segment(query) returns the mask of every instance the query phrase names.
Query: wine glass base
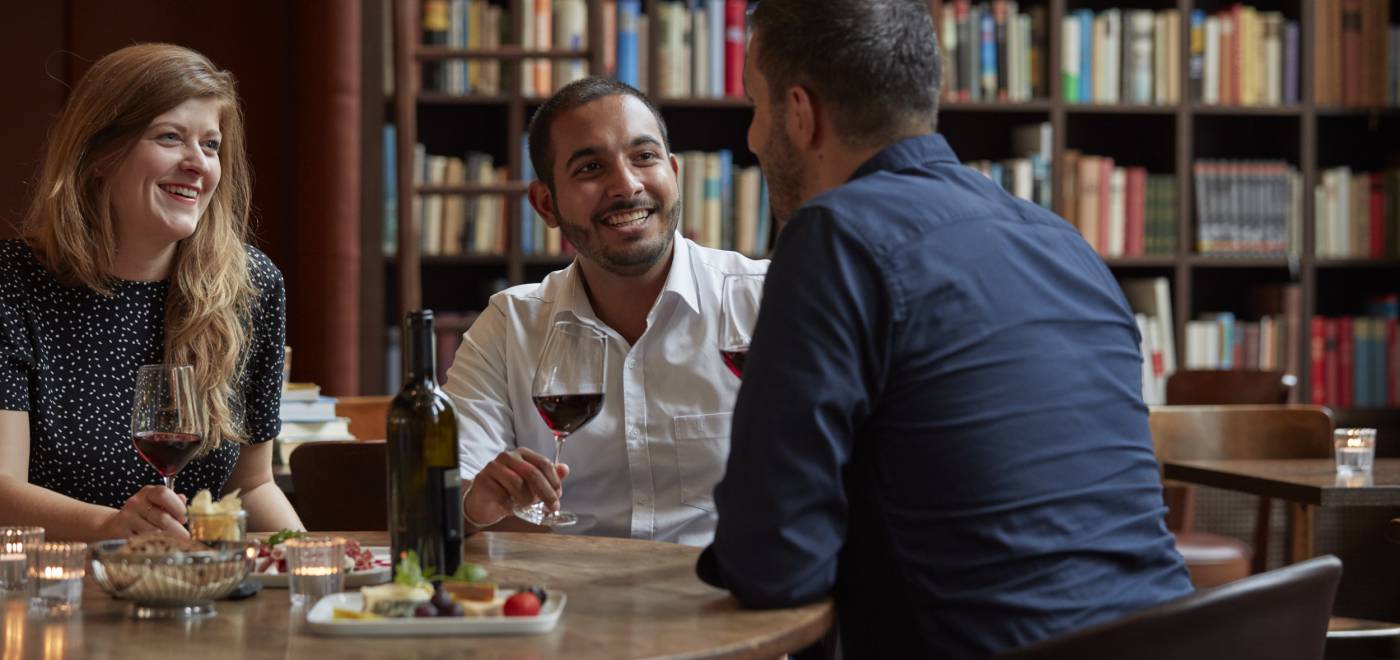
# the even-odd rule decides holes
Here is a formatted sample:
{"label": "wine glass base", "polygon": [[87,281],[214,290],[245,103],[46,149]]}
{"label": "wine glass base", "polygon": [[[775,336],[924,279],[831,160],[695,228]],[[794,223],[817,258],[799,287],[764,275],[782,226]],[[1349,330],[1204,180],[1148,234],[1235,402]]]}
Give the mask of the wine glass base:
{"label": "wine glass base", "polygon": [[564,527],[576,524],[578,520],[577,516],[571,512],[561,511],[550,513],[544,507],[542,502],[526,507],[515,507],[514,512],[517,517],[533,524],[551,527]]}

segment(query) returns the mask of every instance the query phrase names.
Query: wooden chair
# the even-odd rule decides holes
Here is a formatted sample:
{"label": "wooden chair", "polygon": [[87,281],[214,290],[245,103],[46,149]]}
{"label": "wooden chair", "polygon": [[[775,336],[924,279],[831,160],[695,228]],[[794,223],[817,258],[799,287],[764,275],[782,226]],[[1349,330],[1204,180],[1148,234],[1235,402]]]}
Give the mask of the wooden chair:
{"label": "wooden chair", "polygon": [[296,500],[296,509],[306,528],[313,531],[387,531],[387,505],[386,444],[382,439],[373,441],[321,442],[305,443],[290,455],[290,468]]}
{"label": "wooden chair", "polygon": [[1132,658],[1136,660],[1233,660],[1237,658],[1270,658],[1274,660],[1317,660],[1323,657],[1330,613],[1341,574],[1341,561],[1329,555],[1254,576],[1153,607],[1135,614],[1000,655],[1003,660],[1100,659]]}
{"label": "wooden chair", "polygon": [[382,440],[386,438],[387,412],[393,396],[363,396],[341,397],[337,399],[335,412],[337,416],[349,418],[349,432],[358,440]]}
{"label": "wooden chair", "polygon": [[[1225,405],[1221,406],[1162,406],[1151,409],[1149,419],[1158,460],[1258,459],[1263,458],[1330,458],[1333,422],[1327,408],[1310,405]],[[1252,573],[1262,572],[1267,566],[1272,498],[1259,498],[1254,527]],[[1175,529],[1190,531],[1194,525],[1194,507],[1189,502],[1191,489],[1187,488],[1187,504],[1174,513]]]}
{"label": "wooden chair", "polygon": [[1297,381],[1295,376],[1279,371],[1237,370],[1185,370],[1176,372],[1168,378],[1166,385],[1166,405],[1287,404],[1289,396]]}

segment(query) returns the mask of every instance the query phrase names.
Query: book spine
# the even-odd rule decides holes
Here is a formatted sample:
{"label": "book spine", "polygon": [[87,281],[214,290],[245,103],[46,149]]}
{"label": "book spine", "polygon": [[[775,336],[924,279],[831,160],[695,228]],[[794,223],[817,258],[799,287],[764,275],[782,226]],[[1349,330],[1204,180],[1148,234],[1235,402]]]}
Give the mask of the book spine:
{"label": "book spine", "polygon": [[637,88],[640,84],[638,70],[639,62],[638,23],[640,14],[640,0],[617,0],[617,80]]}
{"label": "book spine", "polygon": [[743,73],[745,52],[745,17],[746,5],[744,0],[727,0],[725,6],[725,95],[731,97],[740,97],[744,96],[743,81]]}
{"label": "book spine", "polygon": [[1290,21],[1285,24],[1284,35],[1283,103],[1293,105],[1300,103],[1299,84],[1299,24],[1295,21]]}

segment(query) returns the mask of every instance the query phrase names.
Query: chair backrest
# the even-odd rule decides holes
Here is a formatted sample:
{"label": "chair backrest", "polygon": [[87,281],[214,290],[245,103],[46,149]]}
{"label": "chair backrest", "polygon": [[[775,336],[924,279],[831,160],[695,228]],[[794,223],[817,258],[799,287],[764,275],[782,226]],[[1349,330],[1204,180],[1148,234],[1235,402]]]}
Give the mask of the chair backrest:
{"label": "chair backrest", "polygon": [[349,433],[359,440],[382,440],[386,438],[387,420],[387,412],[393,397],[386,396],[361,396],[341,397],[336,400],[335,415],[349,419]]}
{"label": "chair backrest", "polygon": [[309,442],[301,444],[290,456],[290,466],[297,511],[306,529],[316,531],[378,531],[387,529],[386,443],[381,441]]}
{"label": "chair backrest", "polygon": [[1330,411],[1326,407],[1311,405],[1204,405],[1200,406],[1160,406],[1151,408],[1149,421],[1158,460],[1256,459],[1261,458],[1326,458],[1331,456],[1333,423]]}
{"label": "chair backrest", "polygon": [[1274,660],[1319,660],[1323,657],[1329,618],[1341,572],[1341,561],[1328,555],[1209,589],[1112,621],[1015,650],[1000,657],[1006,660],[1133,658],[1137,660],[1233,660],[1239,658],[1270,658]]}
{"label": "chair backrest", "polygon": [[1174,372],[1168,379],[1166,385],[1166,404],[1171,405],[1236,404],[1285,404],[1296,382],[1295,376],[1279,371],[1245,370],[1182,370]]}

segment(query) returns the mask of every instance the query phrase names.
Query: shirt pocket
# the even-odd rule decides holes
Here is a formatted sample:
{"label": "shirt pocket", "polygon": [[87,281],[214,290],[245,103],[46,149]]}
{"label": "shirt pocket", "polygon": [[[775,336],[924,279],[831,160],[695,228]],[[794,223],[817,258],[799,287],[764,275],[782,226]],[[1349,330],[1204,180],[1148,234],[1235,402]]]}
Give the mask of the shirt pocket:
{"label": "shirt pocket", "polygon": [[683,504],[711,512],[715,510],[713,489],[723,476],[728,456],[732,413],[714,413],[710,414],[679,416],[673,419],[674,446],[676,450],[681,500]]}

